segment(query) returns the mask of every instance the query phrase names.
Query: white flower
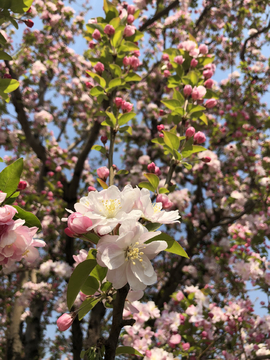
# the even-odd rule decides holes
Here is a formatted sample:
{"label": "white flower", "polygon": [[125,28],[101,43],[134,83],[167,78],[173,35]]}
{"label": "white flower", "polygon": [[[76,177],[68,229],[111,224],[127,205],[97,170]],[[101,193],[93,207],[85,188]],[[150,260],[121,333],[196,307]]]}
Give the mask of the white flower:
{"label": "white flower", "polygon": [[136,208],[140,209],[143,213],[142,217],[152,222],[156,222],[162,224],[166,224],[179,223],[179,212],[178,210],[172,211],[166,211],[162,210],[162,203],[156,203],[153,205],[151,201],[150,194],[149,190],[143,188],[140,192],[140,197],[137,204],[136,203]]}
{"label": "white flower", "polygon": [[150,259],[154,258],[159,252],[167,248],[167,243],[164,241],[154,241],[149,244],[145,244],[146,241],[160,234],[160,232],[148,232],[148,230],[139,223],[135,223],[132,221],[127,221],[119,228],[119,236],[106,235],[100,239],[97,245],[97,260],[98,264],[104,267],[108,267],[107,280],[111,282],[116,289],[120,289],[128,282],[132,290],[144,290],[147,285],[152,285],[158,280],[151,263]]}
{"label": "white flower", "polygon": [[100,192],[90,192],[87,197],[81,198],[79,203],[75,204],[76,211],[90,218],[93,222],[93,226],[88,229],[88,231],[94,228],[96,232],[102,235],[108,234],[110,232],[120,223],[129,220],[137,221],[141,216],[141,211],[133,208],[133,206],[138,196],[138,192],[129,185],[124,188],[122,192],[114,185]]}

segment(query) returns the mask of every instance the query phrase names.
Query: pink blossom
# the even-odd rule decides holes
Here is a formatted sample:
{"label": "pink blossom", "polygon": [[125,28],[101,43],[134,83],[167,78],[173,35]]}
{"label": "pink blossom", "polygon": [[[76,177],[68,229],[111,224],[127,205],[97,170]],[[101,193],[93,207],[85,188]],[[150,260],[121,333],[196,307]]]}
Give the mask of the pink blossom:
{"label": "pink blossom", "polygon": [[136,30],[135,26],[130,25],[126,25],[126,27],[125,27],[123,35],[127,37],[133,36],[134,35]]}
{"label": "pink blossom", "polygon": [[164,125],[162,124],[158,125],[157,126],[157,130],[160,132],[164,130]]}
{"label": "pink blossom", "polygon": [[162,203],[163,210],[164,209],[170,209],[173,205],[173,203],[171,202],[166,194],[159,194],[156,199],[157,204],[158,202]]}
{"label": "pink blossom", "polygon": [[180,65],[182,65],[182,64],[185,60],[181,54],[180,56],[176,56],[174,59],[174,63],[175,62]]}
{"label": "pink blossom", "polygon": [[198,61],[197,60],[193,58],[191,61],[190,67],[191,66],[192,67],[196,67],[198,65]]}
{"label": "pink blossom", "polygon": [[109,36],[110,36],[114,35],[115,31],[114,27],[112,25],[108,24],[107,24],[104,29],[104,33],[108,35]]}
{"label": "pink blossom", "polygon": [[137,70],[137,68],[140,64],[140,60],[135,56],[131,56],[129,59],[129,64],[133,69]]}
{"label": "pink blossom", "polygon": [[97,169],[97,174],[99,178],[105,181],[106,181],[107,177],[108,179],[109,173],[110,173],[108,168],[104,166],[105,167],[101,167]]}
{"label": "pink blossom", "polygon": [[204,78],[207,79],[211,78],[213,75],[213,74],[212,70],[207,70],[209,69],[205,70],[204,69],[203,74]]}
{"label": "pink blossom", "polygon": [[204,143],[206,140],[205,134],[199,131],[200,132],[197,132],[194,136],[194,143],[196,142],[198,144]]}
{"label": "pink blossom", "polygon": [[15,213],[19,212],[12,206],[8,205],[4,205],[3,207],[0,207],[0,225],[8,225],[14,222],[12,220],[15,214]]}
{"label": "pink blossom", "polygon": [[99,62],[94,66],[94,70],[98,73],[102,73],[104,70],[104,65],[100,62]]}
{"label": "pink blossom", "polygon": [[77,212],[75,212],[68,216],[68,227],[72,233],[77,234],[82,234],[86,233],[88,228],[92,226],[92,221],[87,217]]}
{"label": "pink blossom", "polygon": [[202,43],[199,47],[199,50],[201,54],[206,55],[208,53],[208,49],[207,45],[203,44]]}
{"label": "pink blossom", "polygon": [[136,10],[134,5],[128,5],[127,10],[128,14],[134,15]]}
{"label": "pink blossom", "polygon": [[156,167],[154,162],[150,163],[147,167],[147,170],[152,173],[156,172],[155,171],[155,167]]}
{"label": "pink blossom", "polygon": [[128,24],[132,24],[133,23],[135,19],[133,15],[129,14],[127,18],[127,22]]}
{"label": "pink blossom", "polygon": [[97,191],[95,187],[91,186],[88,187],[88,192],[95,191]]}
{"label": "pink blossom", "polygon": [[0,192],[0,203],[4,202],[5,199],[7,195],[8,194],[1,191]]}
{"label": "pink blossom", "polygon": [[185,97],[189,97],[191,95],[192,91],[192,86],[190,85],[185,85],[183,91]]}
{"label": "pink blossom", "polygon": [[57,323],[58,329],[61,331],[66,331],[72,324],[74,320],[74,315],[65,313],[66,314],[64,314],[58,318]]}
{"label": "pink blossom", "polygon": [[213,98],[209,99],[205,102],[205,107],[209,109],[215,107],[217,104],[217,100]]}
{"label": "pink blossom", "polygon": [[95,29],[92,36],[95,40],[100,40],[101,36],[100,31],[97,29]]}
{"label": "pink blossom", "polygon": [[123,111],[123,112],[127,113],[125,112],[131,112],[133,108],[133,104],[132,104],[128,102],[123,100],[122,105],[121,103],[121,107]]}
{"label": "pink blossom", "polygon": [[169,77],[171,74],[169,70],[165,70],[164,73],[164,77]]}
{"label": "pink blossom", "polygon": [[27,186],[27,182],[22,180],[21,180],[18,185],[17,189],[20,190],[24,190]]}
{"label": "pink blossom", "polygon": [[186,132],[185,134],[187,139],[192,138],[190,137],[194,136],[195,132],[195,128],[193,127],[189,127],[186,131]]}
{"label": "pink blossom", "polygon": [[214,84],[214,80],[210,79],[208,79],[204,82],[204,86],[209,89],[211,89],[212,88]]}
{"label": "pink blossom", "polygon": [[206,89],[205,87],[200,85],[200,86],[197,87],[195,86],[192,91],[192,95],[191,95],[193,100],[199,100],[203,99],[203,98],[206,94]]}
{"label": "pink blossom", "polygon": [[167,61],[169,61],[169,55],[165,53],[165,54],[162,55],[162,60]]}
{"label": "pink blossom", "polygon": [[173,347],[178,344],[180,343],[181,339],[181,335],[179,334],[174,334],[174,336],[173,334],[169,340],[169,344],[172,348]]}
{"label": "pink blossom", "polygon": [[74,266],[76,267],[77,265],[85,260],[86,260],[88,253],[86,250],[83,249],[79,251],[79,255],[73,255],[73,258],[75,262]]}
{"label": "pink blossom", "polygon": [[188,343],[183,343],[182,346],[183,350],[185,351],[189,350],[190,346],[190,344]]}

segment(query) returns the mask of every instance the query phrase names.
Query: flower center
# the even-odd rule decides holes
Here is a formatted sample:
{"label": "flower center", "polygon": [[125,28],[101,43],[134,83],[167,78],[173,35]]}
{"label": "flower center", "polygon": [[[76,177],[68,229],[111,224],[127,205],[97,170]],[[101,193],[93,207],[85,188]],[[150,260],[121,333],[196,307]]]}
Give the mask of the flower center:
{"label": "flower center", "polygon": [[157,203],[153,204],[153,207],[154,213],[160,212],[162,208],[162,204],[160,203]]}
{"label": "flower center", "polygon": [[131,245],[127,248],[126,253],[126,261],[131,260],[133,264],[134,265],[135,265],[135,261],[133,260],[137,259],[141,262],[143,262],[143,259],[141,257],[144,253],[140,251],[139,246],[138,248],[139,242],[137,242],[133,245]]}
{"label": "flower center", "polygon": [[110,199],[108,200],[103,200],[101,201],[104,209],[105,215],[108,218],[114,218],[115,216],[121,208],[121,203],[119,199]]}

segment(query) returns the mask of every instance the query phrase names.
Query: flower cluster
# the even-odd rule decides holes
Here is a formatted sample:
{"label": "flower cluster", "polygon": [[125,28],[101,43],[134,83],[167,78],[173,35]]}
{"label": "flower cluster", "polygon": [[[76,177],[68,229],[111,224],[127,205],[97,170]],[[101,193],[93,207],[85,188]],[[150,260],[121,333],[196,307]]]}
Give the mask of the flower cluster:
{"label": "flower cluster", "polygon": [[[33,227],[29,228],[26,226],[24,226],[25,220],[18,219],[13,221],[14,216],[18,211],[13,207],[9,205],[5,205],[0,208],[0,265],[7,269],[14,265],[16,261],[20,261],[23,257],[27,262],[32,263],[39,257],[39,253],[36,247],[43,247],[46,245],[44,241],[33,238],[39,228]],[[3,202],[6,197],[6,193],[1,193],[1,197],[0,201]]]}
{"label": "flower cluster", "polygon": [[97,245],[97,261],[99,265],[108,268],[107,278],[113,285],[117,289],[123,287],[127,282],[133,290],[144,290],[146,286],[155,283],[157,279],[156,275],[150,261],[161,251],[167,249],[167,243],[162,240],[147,242],[161,233],[157,232],[148,231],[146,227],[141,224],[139,220],[163,224],[170,224],[179,222],[179,214],[178,210],[165,212],[162,208],[162,202],[152,203],[149,190],[145,189],[133,188],[129,185],[125,186],[122,192],[114,185],[100,192],[94,191],[89,192],[88,196],[81,198],[79,202],[74,205],[76,212],[71,214],[67,220],[68,227],[65,232],[73,236],[85,234],[88,232],[93,231],[101,237]]}

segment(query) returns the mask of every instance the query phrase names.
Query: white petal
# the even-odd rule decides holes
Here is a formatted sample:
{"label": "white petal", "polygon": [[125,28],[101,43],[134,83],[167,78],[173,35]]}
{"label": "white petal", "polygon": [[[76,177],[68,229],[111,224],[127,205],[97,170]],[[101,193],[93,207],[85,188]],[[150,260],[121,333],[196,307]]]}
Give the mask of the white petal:
{"label": "white petal", "polygon": [[116,269],[112,270],[108,270],[107,276],[107,280],[110,281],[115,289],[119,289],[123,287],[128,281],[127,282],[126,271],[126,267],[127,263],[125,262],[123,265]]}
{"label": "white petal", "polygon": [[115,244],[109,244],[101,251],[102,247],[100,247],[99,252],[103,251],[102,252],[101,255],[101,259],[102,261],[110,270],[115,269],[121,266],[125,261],[125,255],[124,251]]}
{"label": "white petal", "polygon": [[154,241],[149,244],[145,244],[144,246],[146,247],[143,249],[145,255],[147,255],[149,259],[153,259],[159,252],[165,250],[168,246],[167,242],[163,241]]}

